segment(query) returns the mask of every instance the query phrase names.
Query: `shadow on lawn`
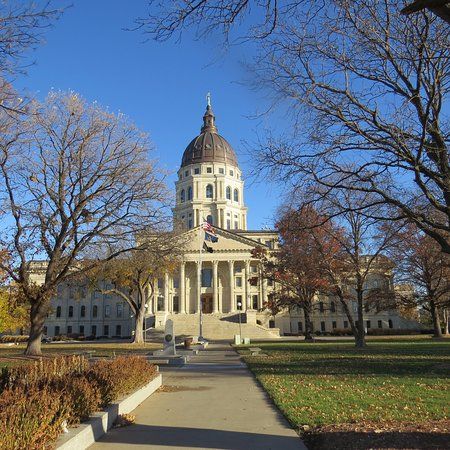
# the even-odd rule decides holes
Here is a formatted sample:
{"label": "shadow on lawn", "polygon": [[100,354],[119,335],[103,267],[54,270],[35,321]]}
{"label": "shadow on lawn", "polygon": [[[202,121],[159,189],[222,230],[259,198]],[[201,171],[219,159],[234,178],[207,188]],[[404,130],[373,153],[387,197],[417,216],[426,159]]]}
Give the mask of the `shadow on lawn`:
{"label": "shadow on lawn", "polygon": [[449,448],[449,434],[444,432],[395,431],[391,431],[377,433],[373,432],[337,431],[325,431],[315,434],[311,434],[304,436],[304,440],[309,450],[323,450],[327,449],[340,450],[393,449],[442,449]]}

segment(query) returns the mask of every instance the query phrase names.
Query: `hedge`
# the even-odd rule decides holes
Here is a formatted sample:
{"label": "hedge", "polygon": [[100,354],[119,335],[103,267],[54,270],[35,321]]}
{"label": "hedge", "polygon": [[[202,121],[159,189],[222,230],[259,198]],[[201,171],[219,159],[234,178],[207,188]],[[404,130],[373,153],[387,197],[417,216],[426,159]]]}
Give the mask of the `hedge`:
{"label": "hedge", "polygon": [[90,368],[86,358],[82,356],[70,356],[44,360],[13,368],[4,368],[0,375],[0,449],[5,450],[36,450],[51,448],[61,432],[63,423],[71,425],[87,420],[93,412],[148,383],[156,376],[156,368],[143,358],[136,356],[124,356],[113,359],[96,362]]}

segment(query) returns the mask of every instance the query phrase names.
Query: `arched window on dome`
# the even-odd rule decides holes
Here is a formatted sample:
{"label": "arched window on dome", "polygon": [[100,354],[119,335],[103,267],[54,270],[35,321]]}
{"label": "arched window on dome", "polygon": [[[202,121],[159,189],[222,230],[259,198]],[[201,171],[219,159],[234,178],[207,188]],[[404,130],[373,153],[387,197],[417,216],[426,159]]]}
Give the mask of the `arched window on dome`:
{"label": "arched window on dome", "polygon": [[180,199],[181,203],[184,203],[185,201],[185,191],[183,188],[180,193]]}
{"label": "arched window on dome", "polygon": [[226,191],[226,199],[231,200],[231,187],[229,186],[227,186]]}
{"label": "arched window on dome", "polygon": [[206,219],[207,223],[210,223],[208,224],[213,225],[213,217],[212,215],[208,215]]}
{"label": "arched window on dome", "polygon": [[235,202],[239,202],[239,193],[238,189],[235,189],[234,192],[234,200]]}
{"label": "arched window on dome", "polygon": [[192,188],[193,187],[189,186],[187,192],[187,199],[188,201],[192,200]]}
{"label": "arched window on dome", "polygon": [[212,200],[213,196],[213,186],[210,184],[209,183],[206,187],[206,198],[211,198]]}

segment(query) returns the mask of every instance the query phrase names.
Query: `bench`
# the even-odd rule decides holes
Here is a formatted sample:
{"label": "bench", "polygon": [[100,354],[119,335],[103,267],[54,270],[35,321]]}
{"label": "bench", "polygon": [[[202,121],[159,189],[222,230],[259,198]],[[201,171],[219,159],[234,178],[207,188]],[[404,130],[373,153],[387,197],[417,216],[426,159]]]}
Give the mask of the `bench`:
{"label": "bench", "polygon": [[255,356],[259,355],[262,350],[260,349],[262,348],[256,347],[251,347],[253,348],[249,348],[249,349],[251,356]]}

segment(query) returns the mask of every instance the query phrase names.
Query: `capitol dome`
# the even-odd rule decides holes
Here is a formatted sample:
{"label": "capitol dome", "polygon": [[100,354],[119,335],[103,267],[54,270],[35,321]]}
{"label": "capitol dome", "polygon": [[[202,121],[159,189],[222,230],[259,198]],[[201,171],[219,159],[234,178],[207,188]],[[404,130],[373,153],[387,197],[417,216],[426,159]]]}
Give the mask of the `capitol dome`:
{"label": "capitol dome", "polygon": [[191,141],[183,153],[181,167],[184,167],[192,164],[218,162],[228,164],[238,167],[236,155],[230,144],[221,136],[217,133],[217,129],[214,122],[215,117],[210,104],[208,104],[203,120],[204,123],[201,129],[201,133]]}

